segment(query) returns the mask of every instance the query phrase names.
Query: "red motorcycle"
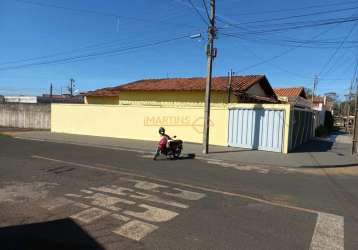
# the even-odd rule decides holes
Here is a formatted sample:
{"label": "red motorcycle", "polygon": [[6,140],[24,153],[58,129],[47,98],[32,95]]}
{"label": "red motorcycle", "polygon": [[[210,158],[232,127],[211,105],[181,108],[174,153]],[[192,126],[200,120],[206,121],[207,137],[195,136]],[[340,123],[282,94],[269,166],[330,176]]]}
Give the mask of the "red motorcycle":
{"label": "red motorcycle", "polygon": [[183,149],[183,141],[181,140],[175,140],[176,136],[174,136],[174,140],[169,140],[165,151],[167,151],[163,153],[170,159],[178,159],[180,156]]}
{"label": "red motorcycle", "polygon": [[[158,146],[157,150],[154,157],[154,160],[156,160],[159,155],[164,155],[169,159],[178,159],[180,156],[183,149],[183,141],[181,140],[174,139],[170,139],[165,146]],[[176,136],[173,137],[176,138]]]}

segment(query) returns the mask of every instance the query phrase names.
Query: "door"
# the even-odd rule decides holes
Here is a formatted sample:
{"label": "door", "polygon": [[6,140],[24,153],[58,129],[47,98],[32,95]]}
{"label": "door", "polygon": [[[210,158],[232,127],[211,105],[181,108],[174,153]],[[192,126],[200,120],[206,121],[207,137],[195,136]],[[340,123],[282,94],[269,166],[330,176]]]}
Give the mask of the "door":
{"label": "door", "polygon": [[284,110],[252,109],[247,109],[235,108],[233,109],[229,109],[229,127],[228,145],[234,147],[239,147],[243,148],[254,149],[277,152],[283,152],[284,118]]}

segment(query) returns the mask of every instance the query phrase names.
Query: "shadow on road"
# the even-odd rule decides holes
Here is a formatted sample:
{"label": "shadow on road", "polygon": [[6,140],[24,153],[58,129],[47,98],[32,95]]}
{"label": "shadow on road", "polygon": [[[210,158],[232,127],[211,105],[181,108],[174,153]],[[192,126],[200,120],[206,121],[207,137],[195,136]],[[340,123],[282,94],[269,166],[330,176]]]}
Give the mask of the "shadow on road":
{"label": "shadow on road", "polygon": [[228,153],[242,152],[253,151],[259,151],[256,149],[247,149],[239,148],[241,149],[235,148],[233,149],[226,150],[214,151],[210,151],[209,154],[213,154]]}
{"label": "shadow on road", "polygon": [[175,158],[170,158],[166,156],[161,155],[160,158],[156,159],[159,160],[186,160],[195,159],[196,155],[197,154],[192,153],[188,153],[188,154],[180,156],[181,157]]}
{"label": "shadow on road", "polygon": [[325,169],[333,168],[331,169],[336,168],[340,168],[357,167],[358,169],[358,161],[357,163],[349,164],[340,164],[330,165],[326,165],[310,166],[311,165],[304,166],[300,166],[300,168],[310,169],[314,169],[327,168]]}
{"label": "shadow on road", "polygon": [[47,250],[60,250],[68,249],[72,250],[83,249],[105,249],[98,243],[71,219],[68,218],[64,219],[32,224],[11,226],[9,227],[0,228],[0,235],[1,249],[6,250],[40,249]]}
{"label": "shadow on road", "polygon": [[332,147],[334,143],[332,141],[324,140],[314,139],[302,145],[301,145],[298,147],[293,151],[290,153],[298,153],[317,152],[326,152],[332,149]]}
{"label": "shadow on road", "polygon": [[179,157],[179,160],[191,159],[195,159],[196,155],[194,153],[190,153],[185,156],[183,156]]}

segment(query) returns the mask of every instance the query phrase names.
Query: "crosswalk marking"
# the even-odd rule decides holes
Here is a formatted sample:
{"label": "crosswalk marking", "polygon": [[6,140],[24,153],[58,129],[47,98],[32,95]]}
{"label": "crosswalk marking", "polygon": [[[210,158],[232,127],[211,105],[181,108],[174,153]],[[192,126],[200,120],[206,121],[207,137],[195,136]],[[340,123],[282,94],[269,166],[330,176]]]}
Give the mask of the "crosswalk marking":
{"label": "crosswalk marking", "polygon": [[157,229],[158,229],[158,226],[157,226],[140,221],[136,220],[132,220],[126,224],[113,231],[113,232],[117,234],[136,241],[139,241],[147,235]]}
{"label": "crosswalk marking", "polygon": [[310,247],[310,250],[344,250],[344,217],[320,212],[317,217],[317,221],[312,240]]}
{"label": "crosswalk marking", "polygon": [[93,207],[78,213],[70,216],[71,218],[76,219],[84,223],[90,223],[100,218],[110,214],[110,213],[111,212]]}
{"label": "crosswalk marking", "polygon": [[157,222],[164,222],[168,221],[172,219],[178,215],[178,213],[168,210],[155,207],[144,204],[140,204],[139,206],[140,208],[144,208],[147,210],[144,212],[136,212],[127,210],[123,212],[124,214],[132,216],[136,218],[146,220],[144,221]]}
{"label": "crosswalk marking", "polygon": [[206,196],[205,194],[201,193],[194,192],[181,189],[177,188],[174,188],[175,191],[179,191],[176,193],[172,193],[164,192],[165,195],[171,196],[188,200],[199,200]]}

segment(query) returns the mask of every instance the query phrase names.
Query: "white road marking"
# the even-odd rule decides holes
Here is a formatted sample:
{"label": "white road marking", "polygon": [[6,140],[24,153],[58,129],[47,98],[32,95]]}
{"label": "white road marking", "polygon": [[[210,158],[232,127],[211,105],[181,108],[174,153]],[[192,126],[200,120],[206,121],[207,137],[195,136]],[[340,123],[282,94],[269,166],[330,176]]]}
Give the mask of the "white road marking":
{"label": "white road marking", "polygon": [[207,163],[210,164],[218,165],[224,167],[236,167],[237,165],[237,164],[222,162],[224,161],[218,161],[208,160]]}
{"label": "white road marking", "polygon": [[239,164],[225,162],[220,160],[206,159],[206,162],[209,164],[216,165],[220,166],[224,168],[231,168],[242,171],[256,171],[259,173],[266,174],[270,171],[269,170],[262,167],[252,166],[243,166],[237,165]]}
{"label": "white road marking", "polygon": [[124,225],[113,231],[113,232],[117,234],[133,240],[139,241],[147,235],[157,229],[158,229],[158,226],[136,220],[132,220]]}
{"label": "white road marking", "polygon": [[178,193],[172,193],[164,192],[163,194],[170,196],[171,196],[188,200],[199,200],[206,196],[204,193],[199,193],[185,190],[177,188],[175,188],[173,189],[180,192]]}
{"label": "white road marking", "polygon": [[159,203],[163,204],[177,207],[182,208],[188,208],[189,206],[185,204],[177,202],[164,199],[159,197],[155,195],[142,193],[138,191],[136,195],[131,195],[130,197],[132,198],[144,200],[152,202]]}
{"label": "white road marking", "polygon": [[[29,138],[18,136],[15,137],[15,139],[26,140],[34,141],[47,142],[61,143],[73,145],[88,146],[90,146],[96,148],[115,150],[131,152],[135,152],[141,154],[140,157],[145,158],[153,158],[153,154],[150,154],[153,152],[141,150],[117,147],[109,147],[97,145],[88,144],[84,143],[77,143],[65,141],[57,140],[47,140],[43,139]],[[237,164],[228,163],[223,160],[208,157],[204,157],[196,156],[195,159],[203,161],[205,161],[210,164],[220,165],[224,167],[230,167],[230,166],[235,169],[240,170],[246,171],[257,170],[257,172],[264,174],[267,174],[270,170],[266,169],[262,169],[262,167],[249,167],[249,168],[238,166],[232,166]]]}
{"label": "white road marking", "polygon": [[317,221],[312,240],[310,247],[310,250],[344,250],[344,217],[331,214],[323,213],[319,212],[317,217]]}
{"label": "white road marking", "polygon": [[249,200],[269,205],[274,206],[300,211],[316,214],[320,212],[320,211],[312,209],[286,204],[281,203],[264,199],[257,197],[236,192],[230,192],[218,189],[217,187],[200,186],[200,185],[191,184],[179,181],[175,181],[159,178],[148,176],[123,169],[117,166],[102,164],[97,164],[93,165],[74,162],[57,159],[36,155],[32,155],[32,158],[37,159],[60,163],[70,164],[74,166],[105,172],[141,178],[149,179],[155,181],[166,183],[173,185],[178,185],[184,187],[200,190],[206,192],[214,193],[234,197],[238,197]]}
{"label": "white road marking", "polygon": [[269,170],[262,167],[250,166],[238,166],[240,165],[233,167],[238,170],[245,171],[256,171],[260,173],[265,174],[269,173]]}
{"label": "white road marking", "polygon": [[90,207],[90,206],[87,205],[79,202],[76,202],[72,204],[76,206],[77,206],[77,207],[86,209]]}
{"label": "white road marking", "polygon": [[89,190],[83,189],[81,190],[80,191],[84,193],[91,194],[94,192]]}
{"label": "white road marking", "polygon": [[64,195],[68,197],[73,197],[80,198],[83,196],[81,195],[69,193]]}
{"label": "white road marking", "polygon": [[74,201],[67,199],[63,197],[58,197],[60,198],[56,198],[48,200],[47,200],[41,203],[40,206],[46,209],[50,210],[54,210],[60,207],[61,207],[74,203]]}
{"label": "white road marking", "polygon": [[84,223],[89,223],[98,219],[105,216],[110,214],[110,212],[108,211],[96,208],[91,208],[70,216],[72,218],[80,221]]}
{"label": "white road marking", "polygon": [[148,191],[159,192],[158,188],[168,188],[168,186],[163,185],[155,183],[144,181],[131,179],[125,178],[121,178],[121,179],[129,182],[133,182],[137,184],[134,185],[135,188],[144,190]]}
{"label": "white road marking", "polygon": [[[106,186],[95,188],[96,187],[89,188],[92,190],[108,193],[119,195],[125,196],[129,194],[127,193],[129,192],[133,192],[135,190],[131,189],[122,187],[115,186],[117,185],[112,185],[112,187],[104,187]],[[126,192],[127,190],[128,192]]]}
{"label": "white road marking", "polygon": [[140,155],[141,158],[145,158],[152,159],[154,156],[154,154],[150,154],[152,155]]}
{"label": "white road marking", "polygon": [[92,205],[102,207],[110,210],[117,211],[121,210],[121,208],[115,206],[116,204],[121,203],[132,205],[136,204],[135,203],[135,202],[120,198],[107,195],[99,193],[92,194],[94,195],[84,197],[85,199],[89,199],[93,200],[91,203]]}
{"label": "white road marking", "polygon": [[171,211],[151,206],[144,204],[142,204],[138,207],[148,209],[144,212],[136,212],[130,211],[128,210],[124,211],[124,214],[132,216],[136,218],[137,218],[152,222],[163,222],[168,221],[172,219],[178,215],[178,213]]}
{"label": "white road marking", "polygon": [[117,214],[112,214],[111,216],[116,219],[120,221],[128,222],[130,219],[130,218],[123,215]]}

